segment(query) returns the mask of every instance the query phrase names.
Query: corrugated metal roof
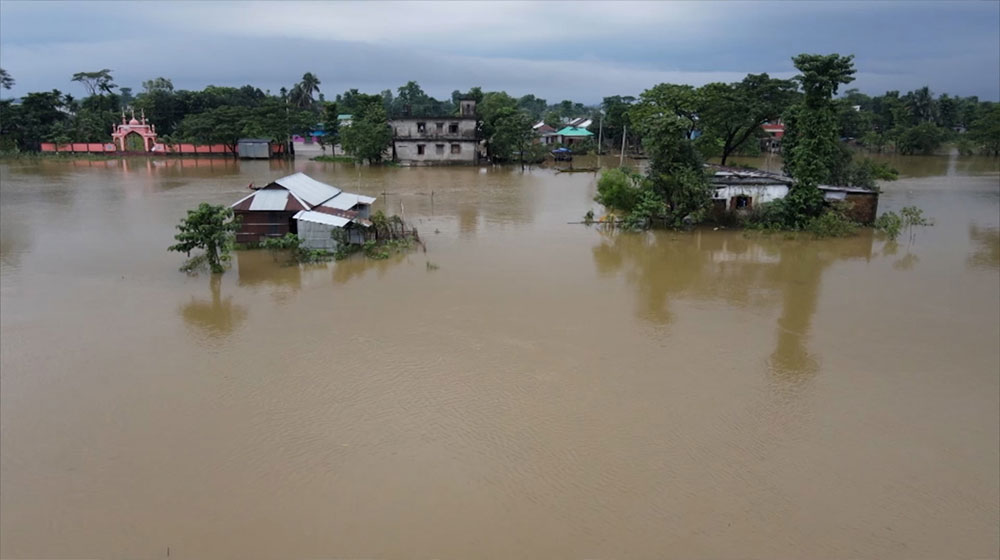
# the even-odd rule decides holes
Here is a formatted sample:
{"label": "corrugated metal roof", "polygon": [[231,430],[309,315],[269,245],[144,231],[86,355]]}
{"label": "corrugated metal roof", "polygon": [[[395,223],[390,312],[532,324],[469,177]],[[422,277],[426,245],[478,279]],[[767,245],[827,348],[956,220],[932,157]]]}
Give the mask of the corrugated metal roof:
{"label": "corrugated metal roof", "polygon": [[336,227],[343,227],[352,221],[349,219],[320,212],[310,211],[301,211],[292,216],[296,220],[329,225]]}
{"label": "corrugated metal roof", "polygon": [[343,192],[334,186],[323,183],[311,178],[303,173],[299,172],[292,175],[275,180],[274,183],[279,185],[289,190],[310,207],[318,205]]}
{"label": "corrugated metal roof", "polygon": [[372,204],[375,200],[374,198],[352,193],[343,192],[339,195],[323,203],[322,206],[325,206],[342,210],[348,210],[358,204]]}
{"label": "corrugated metal roof", "polygon": [[558,135],[565,136],[593,136],[593,133],[588,130],[571,126],[567,126],[557,132]]}
{"label": "corrugated metal roof", "polygon": [[288,202],[289,191],[277,189],[258,190],[254,195],[249,208],[250,211],[279,211],[284,210]]}

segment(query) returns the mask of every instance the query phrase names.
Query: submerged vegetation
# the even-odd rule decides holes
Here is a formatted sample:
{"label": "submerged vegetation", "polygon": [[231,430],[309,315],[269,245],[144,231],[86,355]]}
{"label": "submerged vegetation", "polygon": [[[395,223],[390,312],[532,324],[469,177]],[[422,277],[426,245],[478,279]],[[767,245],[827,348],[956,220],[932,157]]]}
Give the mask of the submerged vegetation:
{"label": "submerged vegetation", "polygon": [[[178,243],[169,247],[168,251],[185,252],[190,259],[181,267],[183,271],[192,272],[207,264],[213,274],[225,272],[225,265],[230,259],[230,253],[239,223],[234,217],[233,210],[225,206],[209,204],[202,202],[197,209],[188,211],[186,216],[177,227],[180,232],[174,236]],[[204,253],[191,259],[191,250],[202,249]]]}

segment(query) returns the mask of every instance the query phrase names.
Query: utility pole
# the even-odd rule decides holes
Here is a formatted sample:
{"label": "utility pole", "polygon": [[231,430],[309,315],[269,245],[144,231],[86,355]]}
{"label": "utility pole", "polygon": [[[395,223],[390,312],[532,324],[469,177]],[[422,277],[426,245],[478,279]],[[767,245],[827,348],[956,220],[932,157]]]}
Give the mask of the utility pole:
{"label": "utility pole", "polygon": [[627,123],[623,127],[623,134],[621,151],[620,156],[620,167],[622,167],[624,162],[625,147],[625,143],[627,135]]}
{"label": "utility pole", "polygon": [[599,136],[598,151],[598,155],[600,155],[602,151],[603,143],[603,110],[601,113],[599,124]]}

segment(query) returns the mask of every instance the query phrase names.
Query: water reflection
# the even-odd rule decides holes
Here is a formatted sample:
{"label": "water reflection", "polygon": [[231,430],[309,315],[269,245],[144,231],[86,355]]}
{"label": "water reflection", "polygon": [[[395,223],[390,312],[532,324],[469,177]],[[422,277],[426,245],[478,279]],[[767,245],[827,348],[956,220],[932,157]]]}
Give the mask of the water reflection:
{"label": "water reflection", "polygon": [[873,237],[869,231],[847,239],[815,241],[743,236],[739,233],[703,231],[689,234],[659,232],[646,234],[605,233],[602,243],[592,249],[596,269],[603,275],[623,273],[626,279],[638,292],[637,315],[643,319],[665,326],[676,319],[670,308],[671,301],[683,299],[719,300],[738,308],[780,306],[781,311],[775,326],[776,345],[768,360],[772,374],[784,377],[815,373],[820,360],[806,349],[820,292],[822,275],[829,265],[843,260],[872,258]]}
{"label": "water reflection", "polygon": [[967,260],[968,267],[974,269],[987,269],[1000,267],[1000,228],[994,227],[982,227],[975,224],[969,224],[968,236],[974,247]]}
{"label": "water reflection", "polygon": [[180,307],[180,313],[184,320],[195,333],[213,339],[225,339],[246,320],[248,312],[245,306],[234,304],[231,297],[222,298],[221,293],[222,274],[211,274],[209,283],[211,294],[210,300],[192,298],[191,301]]}
{"label": "water reflection", "polygon": [[279,263],[269,250],[248,250],[237,252],[236,257],[238,276],[238,285],[242,287],[265,287],[270,288],[270,295],[277,300],[285,300],[302,288],[302,267],[295,265],[290,265]]}

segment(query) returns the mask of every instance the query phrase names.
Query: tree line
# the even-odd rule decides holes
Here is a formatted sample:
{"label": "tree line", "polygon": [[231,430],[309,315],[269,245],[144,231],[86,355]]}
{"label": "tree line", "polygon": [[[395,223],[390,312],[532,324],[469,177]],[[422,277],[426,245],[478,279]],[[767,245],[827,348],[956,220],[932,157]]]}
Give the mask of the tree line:
{"label": "tree line", "polygon": [[[320,141],[327,144],[342,143],[346,151],[360,161],[379,162],[392,141],[388,121],[405,116],[444,117],[458,114],[460,99],[469,98],[476,100],[480,135],[490,161],[512,162],[536,151],[531,125],[540,121],[559,129],[570,118],[587,117],[593,121],[589,128],[601,140],[577,148],[587,150],[625,149],[637,153],[644,149],[643,133],[652,119],[667,113],[683,120],[686,134],[702,157],[719,159],[724,164],[734,154],[758,154],[763,123],[794,119],[793,109],[807,97],[800,81],[773,78],[766,74],[749,74],[737,83],[710,83],[700,87],[680,84],[658,84],[635,96],[608,96],[597,106],[566,100],[554,104],[532,94],[514,97],[501,90],[485,92],[478,86],[441,100],[428,95],[416,81],[372,95],[351,88],[328,102],[319,91],[320,78],[308,71],[300,81],[274,93],[249,85],[238,87],[209,86],[200,91],[176,90],[169,78],[159,77],[144,81],[140,92],[116,85],[110,69],[75,73],[70,80],[81,84],[88,93],[82,100],[58,90],[28,93],[19,100],[0,100],[0,151],[37,151],[42,142],[107,142],[112,126],[120,121],[122,111],[143,112],[163,141],[234,145],[240,137],[262,137],[283,143],[293,135],[321,129]],[[836,131],[842,141],[876,152],[894,151],[903,154],[931,153],[950,140],[964,153],[1000,153],[1000,107],[973,97],[936,96],[926,87],[905,94],[892,90],[880,96],[868,96],[853,88],[831,101]],[[10,89],[15,81],[0,68],[0,87]],[[351,114],[351,126],[339,130],[339,114]]]}

